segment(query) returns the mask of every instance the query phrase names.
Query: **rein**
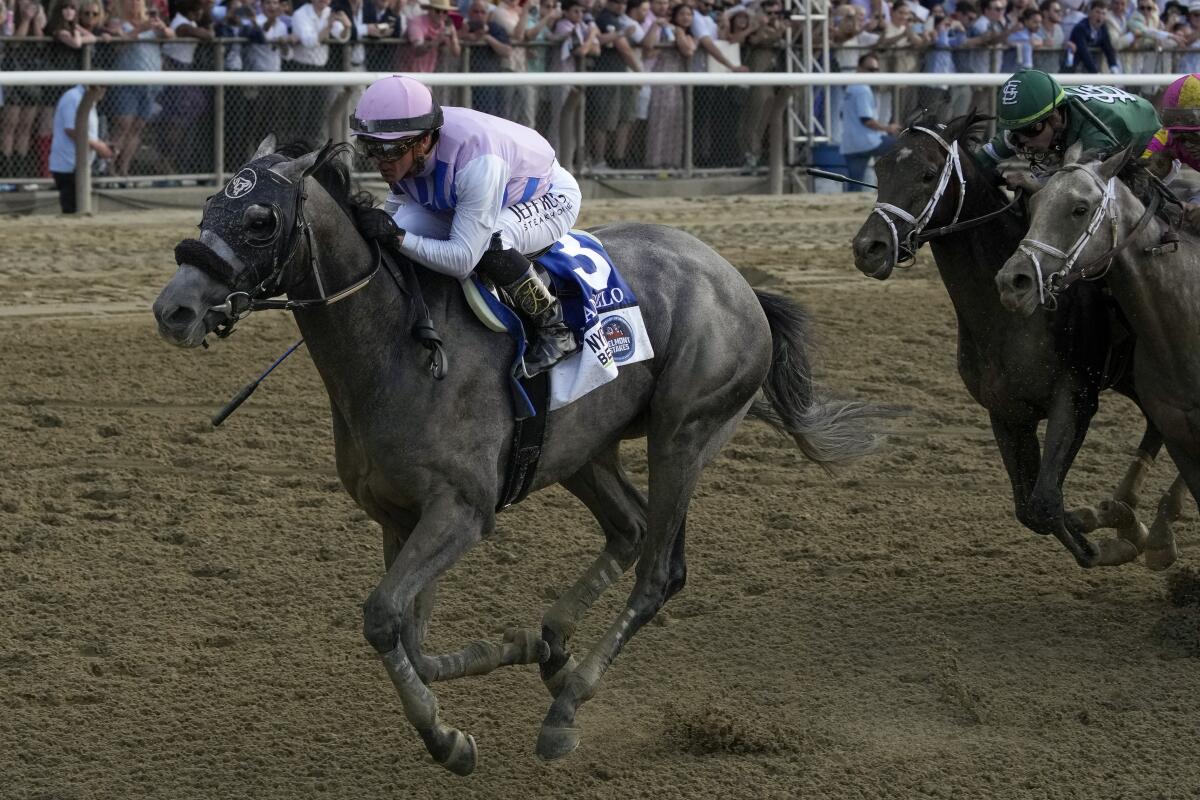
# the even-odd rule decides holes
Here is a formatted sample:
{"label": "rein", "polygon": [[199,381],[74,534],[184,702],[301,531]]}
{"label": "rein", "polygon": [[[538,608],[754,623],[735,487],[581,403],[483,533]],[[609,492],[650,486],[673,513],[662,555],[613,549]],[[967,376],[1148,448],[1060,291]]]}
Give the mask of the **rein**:
{"label": "rein", "polygon": [[[1135,241],[1157,211],[1161,202],[1160,194],[1154,193],[1144,212],[1123,242],[1118,242],[1119,218],[1115,202],[1118,179],[1115,175],[1106,182],[1082,164],[1070,164],[1061,169],[1068,171],[1082,171],[1102,190],[1102,199],[1088,225],[1072,246],[1065,251],[1034,239],[1022,239],[1017,251],[1029,257],[1037,274],[1040,304],[1054,308],[1057,294],[1078,280],[1098,280],[1106,275],[1115,257]],[[1113,245],[1098,257],[1078,267],[1078,260],[1107,217]],[[1038,255],[1039,251],[1063,261],[1062,268],[1043,277],[1042,265]],[[1092,273],[1093,268],[1101,267],[1100,272]]]}
{"label": "rein", "polygon": [[[949,227],[953,227],[958,221],[964,203],[966,183],[961,164],[960,148],[957,141],[949,143],[936,131],[922,126],[914,126],[908,130],[925,133],[934,139],[947,154],[939,179],[937,187],[922,211],[916,217],[903,209],[888,203],[876,202],[872,212],[882,218],[889,227],[892,238],[892,260],[884,269],[890,269],[914,260],[922,240],[921,235],[943,197],[952,176],[957,178],[959,188],[957,206]],[[900,239],[893,216],[908,223],[912,228],[904,238]]]}

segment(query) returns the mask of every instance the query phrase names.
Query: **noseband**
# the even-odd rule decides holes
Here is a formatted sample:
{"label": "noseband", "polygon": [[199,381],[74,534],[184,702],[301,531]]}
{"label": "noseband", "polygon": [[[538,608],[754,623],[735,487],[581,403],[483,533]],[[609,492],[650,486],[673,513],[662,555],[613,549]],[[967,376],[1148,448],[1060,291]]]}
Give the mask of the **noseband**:
{"label": "noseband", "polygon": [[[922,241],[921,235],[947,190],[952,176],[956,177],[959,188],[956,209],[948,228],[955,226],[961,213],[965,197],[966,183],[962,168],[958,141],[948,143],[940,134],[930,128],[914,126],[908,130],[922,132],[932,137],[947,154],[936,188],[922,211],[915,217],[905,210],[889,203],[876,202],[872,213],[880,216],[889,227],[892,239],[892,262],[871,276],[875,277],[894,266],[900,266],[915,259],[917,251]],[[912,226],[903,240],[899,236],[893,215]]]}
{"label": "noseband", "polygon": [[[1157,211],[1161,200],[1160,195],[1155,191],[1142,216],[1122,244],[1118,242],[1119,221],[1116,200],[1118,176],[1114,176],[1105,181],[1083,164],[1071,164],[1061,167],[1061,171],[1081,171],[1090,178],[1101,191],[1102,197],[1087,227],[1070,248],[1065,251],[1031,238],[1022,239],[1017,251],[1028,257],[1034,266],[1037,277],[1040,304],[1052,309],[1056,307],[1057,295],[1079,279],[1093,281],[1105,276],[1117,254],[1134,241]],[[1079,259],[1107,217],[1113,245],[1098,257],[1082,266],[1078,266]],[[1061,268],[1057,271],[1044,276],[1038,252],[1063,260]]]}

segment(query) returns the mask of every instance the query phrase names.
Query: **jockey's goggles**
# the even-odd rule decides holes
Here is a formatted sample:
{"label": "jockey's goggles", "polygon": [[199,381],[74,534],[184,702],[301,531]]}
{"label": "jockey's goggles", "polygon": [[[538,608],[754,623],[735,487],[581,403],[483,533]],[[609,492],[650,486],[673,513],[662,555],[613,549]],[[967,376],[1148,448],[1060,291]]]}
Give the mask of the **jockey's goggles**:
{"label": "jockey's goggles", "polygon": [[1013,130],[1010,135],[1019,141],[1031,139],[1041,134],[1049,123],[1048,120],[1043,119],[1020,129]]}
{"label": "jockey's goggles", "polygon": [[355,146],[356,152],[367,158],[383,161],[397,161],[421,142],[423,135],[401,140],[385,140],[369,138],[362,135],[355,137]]}

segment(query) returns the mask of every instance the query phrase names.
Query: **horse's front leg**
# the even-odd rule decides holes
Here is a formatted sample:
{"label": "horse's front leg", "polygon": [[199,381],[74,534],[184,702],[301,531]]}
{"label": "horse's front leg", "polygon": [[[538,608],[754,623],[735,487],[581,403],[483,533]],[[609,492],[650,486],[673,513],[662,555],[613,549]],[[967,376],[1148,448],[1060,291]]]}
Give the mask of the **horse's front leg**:
{"label": "horse's front leg", "polygon": [[1147,426],[1133,459],[1115,490],[1112,498],[1094,505],[1075,509],[1067,513],[1067,525],[1074,533],[1085,534],[1104,527],[1116,528],[1120,537],[1136,543],[1145,541],[1146,533],[1135,514],[1140,502],[1140,491],[1162,446],[1163,441],[1161,432],[1147,419]]}
{"label": "horse's front leg", "polygon": [[[1094,389],[1084,386],[1057,392],[1047,419],[1046,436],[1038,478],[1030,499],[1029,510],[1032,523],[1042,528],[1050,527],[1058,538],[1066,544],[1081,566],[1115,566],[1135,560],[1144,544],[1147,532],[1127,505],[1110,505],[1113,526],[1118,528],[1119,537],[1101,541],[1094,556],[1087,558],[1086,553],[1097,549],[1084,535],[1071,527],[1063,506],[1062,484],[1082,444],[1097,407],[1097,395]],[[1068,542],[1085,549],[1083,561]]]}
{"label": "horse's front leg", "polygon": [[[1044,466],[1037,436],[1037,421],[1028,416],[1010,417],[993,412],[990,416],[993,432],[1012,486],[1015,514],[1022,525],[1039,534],[1054,534],[1082,566],[1091,566],[1097,555],[1095,548],[1084,537],[1071,534],[1062,522],[1061,499],[1056,472],[1052,486],[1059,496],[1059,514],[1057,520],[1048,521],[1032,502]],[[1042,507],[1046,503],[1043,489]]]}
{"label": "horse's front leg", "polygon": [[1173,564],[1178,557],[1178,550],[1170,524],[1182,516],[1184,502],[1188,492],[1188,488],[1183,476],[1179,475],[1159,502],[1155,519],[1153,523],[1144,549],[1145,563],[1148,568],[1156,571],[1165,569]]}
{"label": "horse's front leg", "polygon": [[[401,641],[419,677],[426,684],[474,675],[483,675],[503,666],[540,663],[548,657],[549,649],[536,630],[525,628],[508,628],[500,644],[484,641],[477,641],[456,652],[435,656],[427,655],[422,651],[433,609],[436,603],[437,581],[433,579],[420,591],[410,607],[401,630]],[[385,530],[385,564],[390,569],[408,534],[393,530]]]}
{"label": "horse's front leg", "polygon": [[364,636],[380,655],[386,670],[400,696],[406,717],[417,730],[434,760],[456,774],[465,775],[473,771],[477,759],[474,738],[440,721],[437,698],[417,673],[403,640],[413,641],[413,635],[406,632],[407,627],[416,627],[411,610],[417,597],[481,538],[492,510],[472,507],[454,497],[442,495],[431,499],[411,533],[392,557],[388,571],[364,604]]}

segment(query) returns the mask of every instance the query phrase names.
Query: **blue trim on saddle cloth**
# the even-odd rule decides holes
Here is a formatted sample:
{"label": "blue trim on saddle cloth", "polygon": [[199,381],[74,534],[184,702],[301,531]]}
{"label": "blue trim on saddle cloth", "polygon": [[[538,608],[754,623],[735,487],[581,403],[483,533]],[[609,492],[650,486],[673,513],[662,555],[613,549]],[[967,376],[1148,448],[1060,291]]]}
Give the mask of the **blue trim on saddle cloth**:
{"label": "blue trim on saddle cloth", "polygon": [[[638,305],[634,293],[620,275],[600,241],[585,231],[572,230],[536,261],[549,272],[556,288],[556,293],[563,306],[564,320],[587,349],[605,349],[607,342],[589,342],[586,332],[595,325],[598,316]],[[517,344],[516,356],[509,374],[518,418],[526,418],[535,414],[533,405],[518,381],[512,376],[520,369],[525,349],[525,333],[520,319],[514,311],[499,301],[486,287],[478,275],[472,273],[471,278],[478,287],[484,300]],[[616,356],[618,362],[626,360]]]}

